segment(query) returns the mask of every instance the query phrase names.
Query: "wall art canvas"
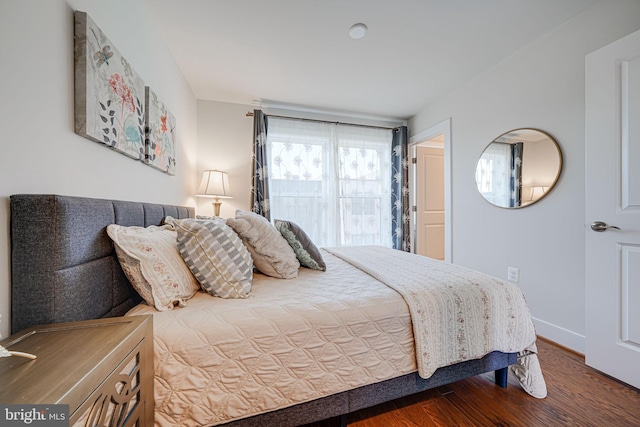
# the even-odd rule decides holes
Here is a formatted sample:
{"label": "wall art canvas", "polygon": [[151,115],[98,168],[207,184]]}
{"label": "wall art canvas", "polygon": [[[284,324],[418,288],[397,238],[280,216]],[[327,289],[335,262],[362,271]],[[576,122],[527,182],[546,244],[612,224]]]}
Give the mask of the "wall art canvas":
{"label": "wall art canvas", "polygon": [[176,161],[175,157],[176,135],[175,129],[176,125],[175,118],[167,108],[164,103],[160,101],[154,91],[146,86],[145,91],[145,144],[146,148],[145,163],[153,167],[163,171],[171,175],[175,175]]}
{"label": "wall art canvas", "polygon": [[145,155],[144,136],[144,82],[106,36],[85,12],[75,11],[75,40],[74,49],[75,71],[75,133],[105,145],[135,159],[143,160]]}

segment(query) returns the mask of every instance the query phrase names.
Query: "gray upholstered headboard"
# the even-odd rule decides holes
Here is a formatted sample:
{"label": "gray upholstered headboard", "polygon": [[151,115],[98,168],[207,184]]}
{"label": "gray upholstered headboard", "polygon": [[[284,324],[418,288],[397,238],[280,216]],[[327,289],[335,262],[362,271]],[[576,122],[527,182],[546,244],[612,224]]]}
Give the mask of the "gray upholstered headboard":
{"label": "gray upholstered headboard", "polygon": [[110,224],[145,226],[160,225],[167,214],[176,218],[194,217],[194,209],[187,207],[53,195],[14,195],[10,197],[11,213],[11,272],[12,334],[33,325],[118,316],[122,315],[140,301],[137,292],[132,288],[121,269],[111,240],[106,233],[106,227]]}

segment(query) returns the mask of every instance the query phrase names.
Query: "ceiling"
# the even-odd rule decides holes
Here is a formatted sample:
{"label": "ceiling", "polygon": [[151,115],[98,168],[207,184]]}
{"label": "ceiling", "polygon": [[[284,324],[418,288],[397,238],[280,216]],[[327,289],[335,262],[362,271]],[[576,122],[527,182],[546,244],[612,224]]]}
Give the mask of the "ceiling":
{"label": "ceiling", "polygon": [[[210,0],[145,0],[161,33],[197,99],[256,105],[276,105],[342,112],[352,112],[389,118],[410,118],[437,98],[486,71],[494,65],[592,5],[595,0]],[[365,23],[369,30],[364,39],[350,39],[348,29],[357,22]]]}

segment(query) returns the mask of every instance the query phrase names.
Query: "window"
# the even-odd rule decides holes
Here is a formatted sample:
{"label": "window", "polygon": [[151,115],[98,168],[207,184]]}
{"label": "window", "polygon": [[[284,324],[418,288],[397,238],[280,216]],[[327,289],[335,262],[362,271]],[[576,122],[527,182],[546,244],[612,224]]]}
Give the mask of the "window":
{"label": "window", "polygon": [[522,202],[521,186],[522,178],[522,165],[523,142],[510,143],[493,142],[486,148],[478,162],[476,170],[476,182],[479,191],[487,201],[497,206],[508,207],[521,206]]}
{"label": "window", "polygon": [[270,117],[268,122],[267,141],[267,157],[270,192],[270,209],[272,219],[285,219],[295,222],[305,230],[316,244],[323,246],[335,246],[361,244],[379,244],[391,246],[391,130],[375,128]]}
{"label": "window", "polygon": [[509,185],[511,173],[511,150],[509,144],[494,142],[487,147],[483,153],[477,165],[476,172],[476,182],[480,193],[490,202],[499,206],[509,206],[510,200],[510,189]]}

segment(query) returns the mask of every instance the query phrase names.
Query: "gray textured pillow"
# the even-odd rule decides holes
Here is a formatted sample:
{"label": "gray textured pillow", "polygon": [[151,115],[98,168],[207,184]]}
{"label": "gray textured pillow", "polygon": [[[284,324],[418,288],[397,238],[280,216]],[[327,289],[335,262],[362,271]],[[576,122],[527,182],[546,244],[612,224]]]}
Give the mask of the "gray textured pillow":
{"label": "gray textured pillow", "polygon": [[304,231],[303,229],[293,222],[275,219],[274,223],[276,228],[290,245],[295,253],[297,258],[302,266],[313,269],[322,271],[326,271],[326,265],[319,250]]}
{"label": "gray textured pillow", "polygon": [[253,264],[251,256],[243,243],[233,230],[225,224],[223,219],[204,220],[186,219],[179,220],[168,217],[164,221],[174,226],[177,232],[177,243],[178,249],[185,262],[204,290],[214,296],[225,298],[244,298],[249,295],[252,285],[252,272]]}
{"label": "gray textured pillow", "polygon": [[300,264],[293,250],[274,226],[265,218],[252,212],[236,210],[236,218],[227,218],[227,224],[236,231],[251,253],[256,268],[265,275],[287,279],[297,277]]}

